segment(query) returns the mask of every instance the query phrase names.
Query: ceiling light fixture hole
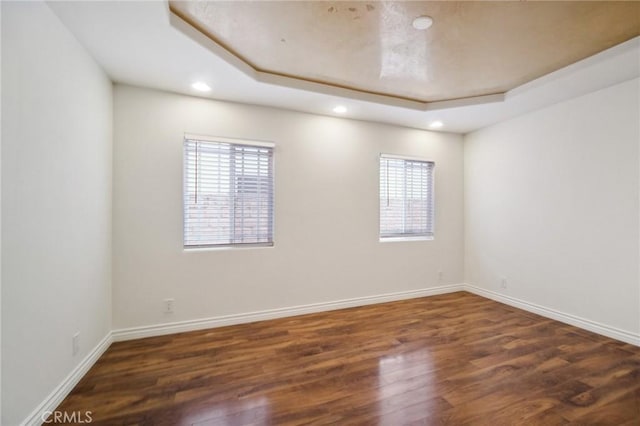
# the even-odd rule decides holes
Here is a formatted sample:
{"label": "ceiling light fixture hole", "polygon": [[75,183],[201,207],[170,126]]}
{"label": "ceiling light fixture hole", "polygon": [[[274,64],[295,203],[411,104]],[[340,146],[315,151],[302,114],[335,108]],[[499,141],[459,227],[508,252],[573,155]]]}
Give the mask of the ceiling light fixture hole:
{"label": "ceiling light fixture hole", "polygon": [[205,92],[207,92],[211,90],[211,87],[207,84],[203,82],[196,82],[192,84],[192,88],[198,91]]}
{"label": "ceiling light fixture hole", "polygon": [[433,22],[433,18],[432,18],[428,16],[424,15],[418,17],[413,20],[412,25],[415,29],[420,30],[425,30],[432,26]]}

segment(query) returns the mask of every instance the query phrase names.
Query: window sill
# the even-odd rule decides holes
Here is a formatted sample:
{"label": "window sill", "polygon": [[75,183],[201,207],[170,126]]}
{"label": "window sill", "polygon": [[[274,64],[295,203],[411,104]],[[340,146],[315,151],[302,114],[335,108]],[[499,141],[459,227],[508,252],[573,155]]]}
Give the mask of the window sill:
{"label": "window sill", "polygon": [[434,240],[434,237],[426,236],[408,236],[404,237],[391,237],[379,238],[379,242],[403,242],[412,241],[429,241]]}
{"label": "window sill", "polygon": [[267,243],[263,244],[240,244],[230,245],[208,246],[187,246],[183,247],[183,252],[202,252],[217,251],[238,250],[261,249],[269,249],[274,247],[274,243]]}

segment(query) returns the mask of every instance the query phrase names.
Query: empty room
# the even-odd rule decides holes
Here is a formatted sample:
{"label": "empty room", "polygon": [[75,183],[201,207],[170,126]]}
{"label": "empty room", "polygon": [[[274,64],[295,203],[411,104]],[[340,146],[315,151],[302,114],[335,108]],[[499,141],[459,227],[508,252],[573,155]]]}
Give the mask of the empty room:
{"label": "empty room", "polygon": [[1,41],[1,249],[1,422],[2,426],[65,424],[201,426],[290,425],[640,425],[640,1],[44,1],[0,1]]}

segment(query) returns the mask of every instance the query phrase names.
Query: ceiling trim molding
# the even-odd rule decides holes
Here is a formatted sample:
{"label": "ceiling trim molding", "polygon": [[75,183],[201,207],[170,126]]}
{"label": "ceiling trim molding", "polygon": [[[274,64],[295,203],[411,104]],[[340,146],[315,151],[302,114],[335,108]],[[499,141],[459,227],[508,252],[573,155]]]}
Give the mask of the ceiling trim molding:
{"label": "ceiling trim molding", "polygon": [[432,111],[469,106],[500,102],[504,102],[506,93],[498,93],[472,97],[428,102],[373,92],[317,81],[275,73],[258,69],[227,47],[217,41],[172,9],[170,3],[168,7],[170,25],[255,81],[263,83],[340,97],[421,111]]}

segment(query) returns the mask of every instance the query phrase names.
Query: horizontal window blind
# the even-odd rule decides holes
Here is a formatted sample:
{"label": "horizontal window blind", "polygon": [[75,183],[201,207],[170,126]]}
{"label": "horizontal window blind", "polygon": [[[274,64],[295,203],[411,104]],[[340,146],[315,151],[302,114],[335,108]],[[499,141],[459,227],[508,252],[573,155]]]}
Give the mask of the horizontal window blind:
{"label": "horizontal window blind", "polygon": [[262,244],[271,245],[273,241],[273,148],[269,146],[257,146],[246,144],[192,139],[186,138],[184,142],[184,247],[200,247],[243,244]]}
{"label": "horizontal window blind", "polygon": [[433,180],[434,162],[381,155],[380,160],[380,238],[409,237],[413,236],[428,237],[433,237],[434,217]]}

